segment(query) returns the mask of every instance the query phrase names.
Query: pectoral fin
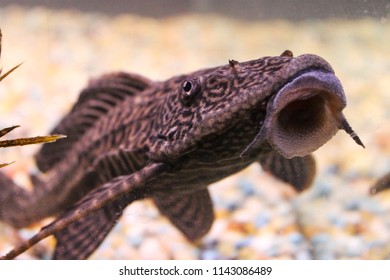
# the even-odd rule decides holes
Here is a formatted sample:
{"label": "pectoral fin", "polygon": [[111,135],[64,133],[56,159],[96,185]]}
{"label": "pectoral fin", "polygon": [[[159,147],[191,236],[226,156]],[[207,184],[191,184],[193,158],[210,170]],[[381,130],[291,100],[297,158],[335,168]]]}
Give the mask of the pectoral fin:
{"label": "pectoral fin", "polygon": [[214,219],[213,206],[208,190],[204,189],[188,195],[182,196],[171,195],[155,197],[154,201],[161,213],[167,217],[190,241],[195,241],[209,231],[210,228]]}
{"label": "pectoral fin", "polygon": [[260,162],[264,170],[269,172],[281,180],[292,185],[296,191],[300,192],[304,190],[309,187],[312,183],[314,179],[316,171],[315,161],[312,155],[308,155],[304,157],[295,157],[288,159],[276,152],[272,152],[260,158]]}
{"label": "pectoral fin", "polygon": [[[114,180],[101,186],[87,194],[84,198],[64,213],[58,217],[51,223],[45,227],[42,228],[38,233],[16,247],[4,256],[0,257],[0,259],[10,259],[14,258],[34,245],[41,240],[51,235],[56,235],[66,228],[71,227],[72,229],[72,224],[76,223],[85,219],[89,220],[87,224],[91,223],[88,217],[97,211],[126,196],[126,200],[129,202],[144,196],[143,195],[147,190],[147,188],[143,188],[149,179],[153,178],[165,171],[170,167],[162,163],[150,163],[142,169],[130,175],[118,177]],[[105,226],[99,226],[103,229],[106,229],[106,227],[111,226],[106,220]]]}
{"label": "pectoral fin", "polygon": [[66,259],[70,260],[85,259],[98,247],[117,222],[121,216],[124,208],[128,205],[128,201],[122,199],[120,200],[109,203],[104,207],[92,212],[83,218],[71,224],[60,231],[54,234],[56,238],[57,242],[53,259]]}

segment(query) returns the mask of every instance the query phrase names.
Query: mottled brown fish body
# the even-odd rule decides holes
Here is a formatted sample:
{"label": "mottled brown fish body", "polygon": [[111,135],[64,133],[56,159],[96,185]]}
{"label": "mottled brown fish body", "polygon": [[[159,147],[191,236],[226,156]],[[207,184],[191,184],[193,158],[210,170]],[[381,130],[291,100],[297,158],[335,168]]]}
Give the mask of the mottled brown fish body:
{"label": "mottled brown fish body", "polygon": [[340,129],[346,130],[357,142],[361,143],[342,114],[346,101],[340,82],[327,62],[316,55],[304,55],[294,58],[289,50],[279,56],[262,58],[242,63],[232,60],[226,65],[175,77],[163,82],[154,82],[137,75],[122,73],[109,74],[91,82],[83,91],[70,113],[59,124],[51,133],[68,135],[66,139],[44,146],[36,156],[37,165],[43,174],[32,177],[35,187],[32,193],[25,192],[4,175],[0,175],[0,220],[16,227],[22,227],[48,216],[56,216],[54,222],[45,227],[36,235],[10,252],[5,258],[13,258],[49,235],[55,235],[57,242],[54,259],[76,259],[87,258],[101,243],[129,204],[136,199],[151,198],[161,212],[191,241],[201,238],[210,228],[214,219],[212,202],[207,188],[209,184],[241,170],[254,162],[259,162],[264,169],[300,191],[310,186],[315,174],[315,163],[310,153],[324,144]]}

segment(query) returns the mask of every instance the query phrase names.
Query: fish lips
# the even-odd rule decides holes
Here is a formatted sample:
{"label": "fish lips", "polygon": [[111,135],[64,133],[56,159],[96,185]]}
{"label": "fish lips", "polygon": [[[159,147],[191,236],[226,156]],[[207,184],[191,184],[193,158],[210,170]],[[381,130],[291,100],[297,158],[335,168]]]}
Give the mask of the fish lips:
{"label": "fish lips", "polygon": [[260,131],[255,138],[246,148],[241,155],[242,157],[246,156],[259,148],[264,141],[267,141],[274,149],[287,158],[307,155],[319,148],[334,136],[341,126],[341,122],[345,119],[342,112],[346,105],[346,98],[341,84],[338,78],[331,72],[326,72],[322,70],[315,69],[304,71],[296,75],[272,96],[267,105],[266,115]]}

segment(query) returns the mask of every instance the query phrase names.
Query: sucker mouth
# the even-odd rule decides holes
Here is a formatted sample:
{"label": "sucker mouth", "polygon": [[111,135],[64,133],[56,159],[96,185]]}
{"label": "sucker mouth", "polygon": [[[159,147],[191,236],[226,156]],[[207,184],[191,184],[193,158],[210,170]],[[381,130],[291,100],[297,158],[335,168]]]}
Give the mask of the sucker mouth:
{"label": "sucker mouth", "polygon": [[332,72],[321,69],[308,68],[297,73],[288,81],[272,96],[267,105],[266,117],[262,126],[255,138],[246,148],[242,153],[240,157],[244,157],[258,148],[262,142],[266,141],[276,150],[286,158],[291,158],[297,156],[304,156],[314,151],[331,139],[335,135],[339,129],[343,129],[360,145],[364,146],[356,134],[349,125],[342,112],[346,105],[346,100],[344,92],[340,82]]}
{"label": "sucker mouth", "polygon": [[318,74],[331,75],[335,76],[334,72],[329,69],[321,67],[309,67],[298,71],[285,81],[283,85],[277,90],[275,91],[277,92],[281,91],[284,88],[290,84],[295,80],[305,76],[308,74],[310,75],[316,73]]}

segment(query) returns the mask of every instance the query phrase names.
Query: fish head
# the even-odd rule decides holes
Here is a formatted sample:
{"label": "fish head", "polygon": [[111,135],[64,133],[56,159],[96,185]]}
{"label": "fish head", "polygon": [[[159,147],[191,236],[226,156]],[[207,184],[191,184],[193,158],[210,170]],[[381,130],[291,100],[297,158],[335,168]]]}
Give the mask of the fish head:
{"label": "fish head", "polygon": [[[261,153],[266,145],[288,158],[310,154],[331,139],[339,129],[345,129],[357,143],[363,145],[351,128],[342,112],[346,105],[346,98],[341,84],[328,62],[318,56],[309,54],[294,57],[287,51],[280,56],[263,58],[241,63],[230,59],[229,65],[199,71],[175,78],[177,90],[171,90],[164,105],[170,108],[163,111],[159,125],[160,145],[155,145],[155,151],[162,157],[175,159],[202,147],[217,150],[225,149],[230,151],[229,157],[241,157]],[[206,145],[204,141],[213,142],[213,145]],[[170,115],[169,121],[166,116]]]}

